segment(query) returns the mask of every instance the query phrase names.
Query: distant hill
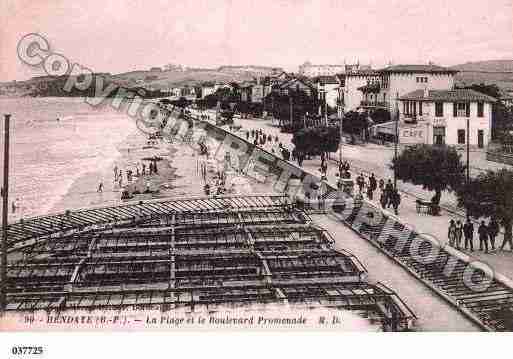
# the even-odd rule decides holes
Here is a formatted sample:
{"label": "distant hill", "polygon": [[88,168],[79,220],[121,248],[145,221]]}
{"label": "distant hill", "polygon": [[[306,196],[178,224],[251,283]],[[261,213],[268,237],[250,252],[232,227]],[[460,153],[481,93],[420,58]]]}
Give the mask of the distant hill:
{"label": "distant hill", "polygon": [[252,72],[225,72],[212,69],[192,69],[194,70],[176,71],[135,71],[114,75],[113,80],[126,86],[150,86],[156,89],[165,89],[170,87],[187,85],[192,86],[205,82],[239,82],[252,79],[256,74]]}
{"label": "distant hill", "polygon": [[464,85],[479,84],[483,83],[488,84],[495,84],[502,89],[512,91],[513,89],[513,60],[487,60],[489,61],[470,62],[450,67],[460,72],[456,75],[456,83],[459,85]]}
{"label": "distant hill", "polygon": [[[150,70],[132,71],[118,74],[100,73],[94,74],[103,77],[106,83],[114,83],[118,85],[131,88],[144,87],[150,88],[153,90],[161,90],[173,87],[190,86],[194,86],[206,82],[240,82],[250,80],[257,76],[261,76],[263,69],[258,67],[254,73],[250,68],[243,71],[232,71],[225,69],[192,69],[188,69],[184,71],[174,70]],[[24,96],[28,95],[41,96],[69,96],[70,94],[63,93],[62,89],[65,78],[57,78],[49,76],[35,76],[28,80],[0,83],[0,96]]]}

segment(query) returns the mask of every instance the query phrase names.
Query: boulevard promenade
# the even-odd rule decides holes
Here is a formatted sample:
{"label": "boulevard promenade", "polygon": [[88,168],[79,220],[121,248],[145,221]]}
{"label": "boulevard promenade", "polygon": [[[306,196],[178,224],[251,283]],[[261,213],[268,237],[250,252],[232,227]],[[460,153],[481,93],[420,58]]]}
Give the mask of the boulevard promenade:
{"label": "boulevard promenade", "polygon": [[[399,216],[402,222],[409,225],[419,233],[427,234],[435,238],[442,244],[448,243],[447,228],[451,219],[465,221],[464,211],[456,207],[454,194],[444,192],[441,201],[442,208],[441,215],[435,216],[417,213],[415,200],[419,198],[430,199],[433,193],[411,184],[398,181],[398,187],[401,193],[402,200],[399,209]],[[344,144],[342,150],[342,158],[350,163],[352,180],[362,172],[367,179],[371,172],[375,174],[378,180],[382,178],[386,181],[393,178],[393,173],[388,166],[393,155],[393,148],[371,144],[365,146]],[[495,251],[488,254],[476,250],[479,246],[476,233],[474,239],[474,252],[462,250],[467,256],[487,264],[492,268],[508,277],[513,279],[513,252],[508,250],[504,251]],[[260,119],[237,119],[236,127],[240,125],[240,130],[233,130],[235,134],[245,138],[245,132],[260,129],[265,133],[278,138],[282,145],[291,151],[295,147],[291,142],[292,134],[281,133],[279,128],[272,125],[271,121]],[[330,155],[332,159],[329,163],[327,176],[330,183],[336,183],[337,179],[339,152]],[[319,174],[320,161],[319,157],[303,161],[303,168],[312,173]],[[486,161],[480,155],[477,167],[484,169],[494,169],[503,167],[495,163]],[[269,151],[275,145],[275,141],[262,146]],[[379,206],[379,193],[375,193],[373,203]],[[501,244],[504,237],[500,233],[495,243]],[[228,126],[223,127],[228,130]],[[357,186],[354,191],[358,191]]]}

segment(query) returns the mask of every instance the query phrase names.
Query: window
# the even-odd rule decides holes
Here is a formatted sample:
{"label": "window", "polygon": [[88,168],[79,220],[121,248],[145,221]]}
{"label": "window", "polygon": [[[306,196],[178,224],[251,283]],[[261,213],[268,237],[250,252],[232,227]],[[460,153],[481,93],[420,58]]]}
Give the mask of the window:
{"label": "window", "polygon": [[469,117],[470,115],[470,104],[468,103],[454,103],[453,106],[453,117]]}
{"label": "window", "polygon": [[426,83],[428,82],[428,78],[426,77],[416,77],[416,82],[419,83]]}
{"label": "window", "polygon": [[477,107],[477,116],[480,117],[484,117],[484,104],[482,102],[478,102]]}
{"label": "window", "polygon": [[442,117],[444,116],[443,111],[443,102],[436,102],[435,105],[435,116],[438,117]]}
{"label": "window", "polygon": [[458,144],[465,144],[465,130],[463,129],[458,129],[457,133],[458,139]]}

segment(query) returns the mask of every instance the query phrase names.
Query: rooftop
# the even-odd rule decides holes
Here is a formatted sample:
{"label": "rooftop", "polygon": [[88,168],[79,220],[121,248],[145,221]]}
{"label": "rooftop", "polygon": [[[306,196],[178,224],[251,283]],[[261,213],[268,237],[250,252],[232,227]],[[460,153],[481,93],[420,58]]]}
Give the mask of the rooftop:
{"label": "rooftop", "polygon": [[[34,218],[10,226],[10,259],[7,271],[7,310],[18,311],[113,308],[121,309],[131,305],[141,305],[165,311],[177,307],[191,308],[205,306],[212,310],[219,306],[280,303],[339,308],[376,313],[385,327],[393,320],[400,326],[407,326],[409,319],[414,316],[394,292],[381,284],[372,284],[365,281],[366,269],[350,252],[333,249],[334,239],[323,229],[311,224],[309,216],[289,204],[286,196],[255,195],[208,198],[194,198],[141,201],[114,207],[105,207]],[[59,233],[58,237],[50,238],[45,233]]]}
{"label": "rooftop", "polygon": [[380,70],[380,72],[385,73],[437,73],[454,74],[459,71],[432,64],[425,65],[413,64],[415,65],[409,64],[403,64],[401,65],[392,65]]}
{"label": "rooftop", "polygon": [[338,84],[339,82],[339,81],[336,76],[317,76],[319,77],[315,77],[313,80],[314,83],[329,84]]}
{"label": "rooftop", "polygon": [[492,97],[476,91],[471,89],[456,89],[454,90],[428,90],[428,96],[424,96],[424,90],[417,90],[409,93],[401,97],[400,96],[400,100],[408,100],[431,101],[441,101],[452,102],[465,101],[496,102],[497,100]]}
{"label": "rooftop", "polygon": [[376,70],[370,69],[360,69],[358,70],[353,70],[345,73],[345,76],[376,76],[380,74],[380,72]]}

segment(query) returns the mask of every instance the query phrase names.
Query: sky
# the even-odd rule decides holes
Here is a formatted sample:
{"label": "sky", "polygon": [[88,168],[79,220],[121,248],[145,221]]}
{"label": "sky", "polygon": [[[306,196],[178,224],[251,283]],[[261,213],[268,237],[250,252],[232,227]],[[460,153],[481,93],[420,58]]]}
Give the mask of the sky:
{"label": "sky", "polygon": [[19,80],[42,74],[42,70],[26,66],[16,56],[16,44],[27,33],[37,32],[47,38],[53,51],[63,54],[70,60],[99,72],[117,73],[173,63],[196,67],[210,67],[247,64],[278,66],[294,72],[302,62],[340,64],[358,62],[379,67],[391,62],[395,64],[434,62],[446,66],[473,61],[496,59],[513,59],[513,2],[509,0],[491,0],[472,3],[467,0],[356,0],[187,0],[162,1],[156,0],[0,0],[0,81]]}

